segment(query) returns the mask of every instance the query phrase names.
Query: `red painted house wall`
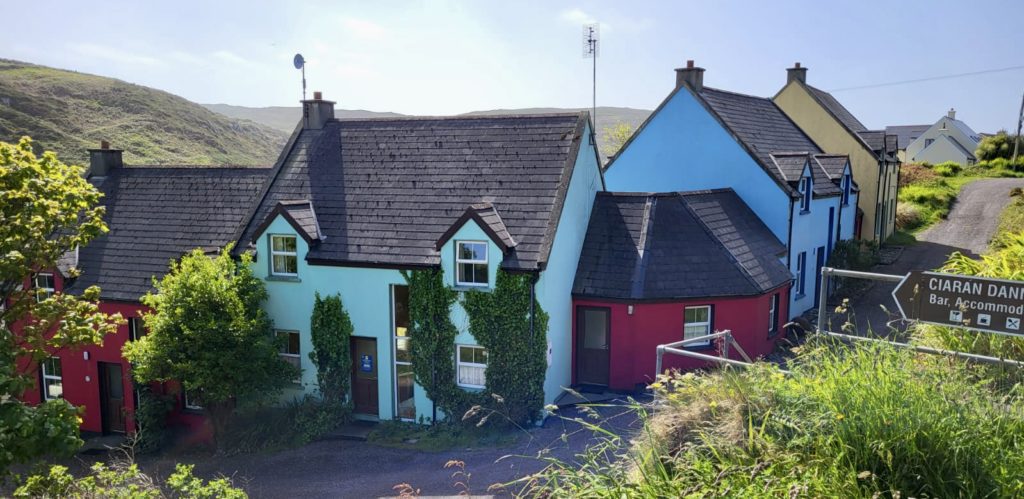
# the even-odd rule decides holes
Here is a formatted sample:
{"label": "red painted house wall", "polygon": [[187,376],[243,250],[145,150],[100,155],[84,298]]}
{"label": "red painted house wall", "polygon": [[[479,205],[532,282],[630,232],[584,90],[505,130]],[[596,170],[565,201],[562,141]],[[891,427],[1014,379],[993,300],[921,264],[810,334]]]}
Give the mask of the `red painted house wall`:
{"label": "red painted house wall", "polygon": [[[671,302],[641,302],[627,303],[578,298],[574,299],[573,330],[573,346],[577,343],[577,308],[581,306],[610,308],[611,314],[609,389],[633,391],[636,386],[652,382],[655,374],[657,345],[683,340],[684,320],[684,309],[689,306],[712,305],[712,331],[731,330],[736,340],[752,358],[768,354],[774,349],[775,341],[782,336],[782,327],[788,316],[789,290],[787,286],[774,292],[780,294],[779,310],[776,316],[778,331],[772,338],[768,338],[770,301],[772,293],[753,297],[686,300]],[[665,355],[664,368],[670,369],[690,370],[709,366],[707,362],[674,355]],[[717,349],[713,347],[695,347],[694,350],[712,355],[718,355]],[[573,378],[576,382],[576,350],[574,346],[573,353]],[[743,360],[733,348],[730,358]],[[630,303],[634,308],[633,315],[627,314]]]}

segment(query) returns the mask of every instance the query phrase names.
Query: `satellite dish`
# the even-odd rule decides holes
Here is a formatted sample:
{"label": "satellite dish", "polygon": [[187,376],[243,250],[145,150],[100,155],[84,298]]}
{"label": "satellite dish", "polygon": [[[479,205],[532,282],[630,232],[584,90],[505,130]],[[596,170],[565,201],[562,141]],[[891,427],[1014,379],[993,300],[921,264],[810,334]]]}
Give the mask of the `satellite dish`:
{"label": "satellite dish", "polygon": [[305,61],[302,55],[297,53],[294,57],[293,62],[295,68],[298,69],[302,69],[304,66]]}

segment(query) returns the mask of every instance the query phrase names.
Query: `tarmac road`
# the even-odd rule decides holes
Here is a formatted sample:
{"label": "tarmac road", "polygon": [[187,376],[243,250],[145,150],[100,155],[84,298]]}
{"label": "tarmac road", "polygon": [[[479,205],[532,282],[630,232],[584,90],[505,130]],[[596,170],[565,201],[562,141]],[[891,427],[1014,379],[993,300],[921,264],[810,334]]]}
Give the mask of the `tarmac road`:
{"label": "tarmac road", "polygon": [[[907,247],[897,261],[889,265],[878,265],[872,270],[879,273],[903,275],[912,270],[933,270],[942,266],[953,252],[958,251],[974,256],[984,253],[997,228],[1001,212],[1010,201],[1009,192],[1014,187],[1024,188],[1024,179],[1000,179],[980,179],[963,187],[947,218],[917,236],[918,243]],[[887,325],[896,318],[898,311],[891,294],[895,284],[876,281],[872,287],[849,301],[858,333],[864,335],[870,329],[875,334],[889,335],[890,331]],[[832,324],[831,330],[837,330],[847,318],[836,316],[829,306]]]}

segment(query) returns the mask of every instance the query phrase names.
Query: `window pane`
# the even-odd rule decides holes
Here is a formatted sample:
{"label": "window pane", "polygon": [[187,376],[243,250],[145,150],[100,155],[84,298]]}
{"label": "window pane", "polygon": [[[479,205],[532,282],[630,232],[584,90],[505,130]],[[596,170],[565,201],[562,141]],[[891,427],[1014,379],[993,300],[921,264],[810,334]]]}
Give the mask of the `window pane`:
{"label": "window pane", "polygon": [[51,357],[44,361],[45,365],[45,374],[49,376],[62,377],[62,367],[60,359],[55,357]]}
{"label": "window pane", "polygon": [[292,252],[296,252],[296,238],[293,236],[272,236],[272,247],[274,251]]}
{"label": "window pane", "polygon": [[473,260],[482,261],[486,260],[486,243],[460,242],[458,245],[458,258],[464,260]]}
{"label": "window pane", "polygon": [[710,331],[708,330],[708,326],[702,325],[687,325],[684,329],[684,339],[696,338],[697,337],[706,336],[710,334]]}
{"label": "window pane", "polygon": [[411,362],[412,360],[410,350],[410,339],[403,337],[395,339],[396,359],[397,362]]}
{"label": "window pane", "polygon": [[607,329],[608,325],[607,323],[608,313],[602,310],[584,310],[583,348],[590,349],[604,349],[608,348]]}
{"label": "window pane", "polygon": [[480,364],[487,365],[488,361],[488,353],[486,349],[482,348],[476,348],[475,353],[474,362]]}
{"label": "window pane", "polygon": [[412,366],[406,365],[396,365],[396,389],[399,417],[405,419],[415,419],[416,413],[414,402],[414,376]]}
{"label": "window pane", "polygon": [[58,399],[63,397],[62,380],[54,380],[48,379],[44,381],[45,385],[45,394],[48,399]]}
{"label": "window pane", "polygon": [[399,286],[395,285],[393,291],[394,308],[393,312],[396,331],[394,336],[406,336],[408,333],[409,321],[409,290],[408,286]]}
{"label": "window pane", "polygon": [[297,259],[295,256],[281,255],[274,255],[273,257],[274,273],[285,274],[297,274]]}
{"label": "window pane", "polygon": [[685,308],[685,323],[691,323],[708,322],[709,309],[706,307]]}
{"label": "window pane", "polygon": [[481,386],[485,386],[485,368],[473,366],[460,365],[458,371],[458,383],[462,385]]}
{"label": "window pane", "polygon": [[472,362],[473,349],[471,347],[461,346],[459,348],[459,358],[460,362]]}

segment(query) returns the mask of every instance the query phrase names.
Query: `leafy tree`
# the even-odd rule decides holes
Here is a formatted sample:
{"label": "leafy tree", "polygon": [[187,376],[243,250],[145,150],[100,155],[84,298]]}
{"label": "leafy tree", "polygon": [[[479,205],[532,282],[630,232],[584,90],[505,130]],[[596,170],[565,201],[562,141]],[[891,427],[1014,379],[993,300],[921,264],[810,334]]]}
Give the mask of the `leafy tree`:
{"label": "leafy tree", "polygon": [[[1001,130],[994,135],[987,136],[981,140],[975,152],[975,155],[979,161],[987,161],[999,158],[1010,159],[1013,154],[1015,140],[1021,141],[1019,137],[1009,135],[1005,130]],[[1022,142],[1020,150],[1024,152],[1024,142]]]}
{"label": "leafy tree", "polygon": [[277,342],[271,337],[271,323],[261,305],[267,296],[263,283],[254,276],[250,267],[252,257],[244,254],[238,263],[229,254],[230,248],[225,248],[218,256],[210,257],[197,248],[177,262],[172,262],[169,273],[155,283],[156,293],[149,293],[141,300],[154,311],[143,318],[149,333],[140,340],[124,346],[124,354],[133,364],[135,377],[142,382],[178,380],[211,419],[218,450],[223,450],[224,431],[238,401],[257,402],[271,399],[297,375],[296,369],[279,358]]}
{"label": "leafy tree", "polygon": [[614,125],[609,127],[605,127],[602,132],[602,138],[606,145],[606,151],[604,151],[605,156],[610,157],[616,155],[619,151],[631,137],[635,130],[633,126],[625,122],[619,122]]}
{"label": "leafy tree", "polygon": [[330,296],[323,298],[316,292],[311,321],[311,335],[314,350],[308,355],[317,368],[317,377],[321,395],[325,402],[334,403],[343,401],[349,392],[351,364],[350,343],[353,327],[349,316],[343,306],[340,295]]}
{"label": "leafy tree", "polygon": [[[166,497],[159,484],[149,476],[140,471],[136,464],[130,463],[115,463],[112,467],[100,462],[93,464],[89,475],[79,478],[74,477],[65,466],[55,465],[50,468],[47,474],[33,475],[14,491],[14,497],[21,498],[49,497],[88,498],[159,499]],[[229,478],[223,477],[208,481],[195,477],[192,465],[177,464],[174,473],[167,478],[165,487],[174,494],[169,497],[196,499],[243,499],[248,497],[244,491],[234,486]]]}
{"label": "leafy tree", "polygon": [[100,343],[104,335],[114,332],[121,318],[100,313],[98,308],[99,288],[91,287],[80,296],[57,294],[44,299],[28,283],[35,271],[56,268],[58,259],[107,231],[102,218],[104,211],[98,204],[102,194],[83,177],[83,167],[63,164],[51,151],[36,158],[31,140],[25,137],[17,145],[0,142],[0,295],[0,364],[0,474],[5,474],[11,464],[30,460],[48,453],[69,453],[80,447],[78,410],[63,400],[49,401],[33,408],[17,399],[35,384],[37,364],[60,350]]}

